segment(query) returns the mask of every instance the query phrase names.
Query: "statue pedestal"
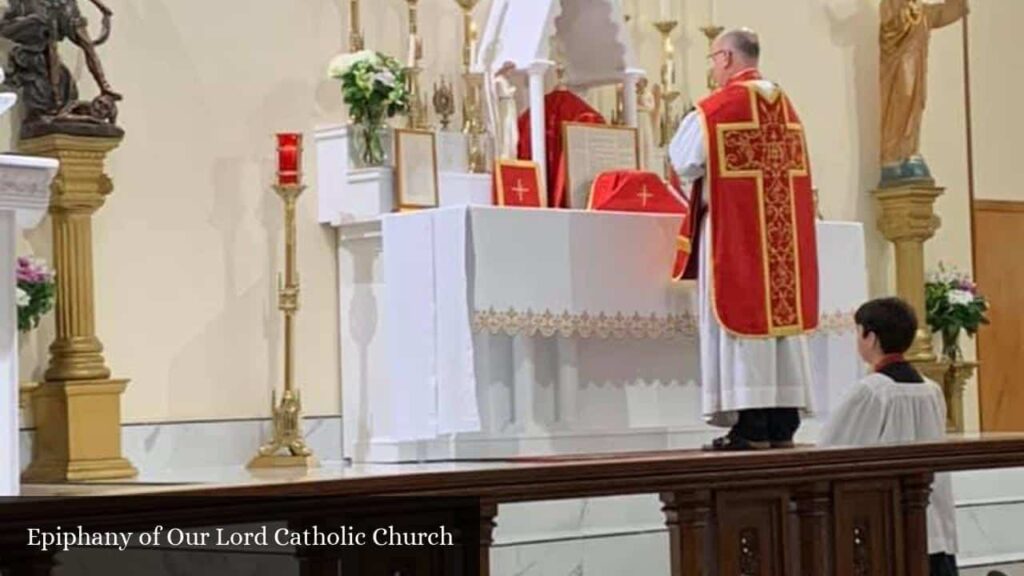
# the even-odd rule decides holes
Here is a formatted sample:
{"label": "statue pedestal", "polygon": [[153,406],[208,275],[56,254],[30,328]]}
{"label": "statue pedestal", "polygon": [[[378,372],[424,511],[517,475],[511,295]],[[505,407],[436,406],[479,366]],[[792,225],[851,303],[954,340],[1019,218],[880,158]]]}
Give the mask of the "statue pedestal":
{"label": "statue pedestal", "polygon": [[955,433],[962,433],[965,429],[963,402],[963,393],[967,382],[974,374],[978,366],[976,362],[959,361],[952,363],[947,359],[941,358],[931,361],[914,363],[924,376],[937,383],[942,387],[947,408],[947,416],[946,427],[948,432]]}
{"label": "statue pedestal", "polygon": [[947,430],[951,432],[960,433],[964,432],[963,394],[966,383],[974,374],[978,366],[975,362],[958,362],[948,365],[941,381],[947,405]]}
{"label": "statue pedestal", "polygon": [[907,356],[926,377],[942,385],[947,405],[947,428],[951,431],[962,432],[964,428],[963,407],[963,387],[975,370],[976,364],[959,362],[951,365],[948,361],[937,357],[932,347],[932,334],[926,322],[924,254],[924,243],[933,236],[942,223],[934,211],[934,201],[945,192],[943,188],[932,185],[907,185],[880,189],[873,192],[881,208],[878,226],[883,235],[895,245],[897,294],[911,305],[918,314],[919,327],[915,340]]}
{"label": "statue pedestal", "polygon": [[[918,314],[919,329],[913,345],[906,356],[914,363],[926,364],[937,362],[932,346],[932,334],[925,321],[925,294],[924,243],[933,236],[942,223],[934,211],[934,202],[944,192],[943,188],[932,186],[902,186],[875,190],[874,195],[879,204],[881,211],[877,224],[883,235],[894,244],[895,252],[897,295],[909,303]],[[941,382],[941,377],[935,381]]]}
{"label": "statue pedestal", "polygon": [[58,159],[61,166],[52,186],[51,216],[52,220],[54,264],[58,278],[55,305],[56,337],[50,348],[51,356],[45,380],[35,392],[32,405],[36,430],[32,461],[21,479],[30,482],[55,482],[132,477],[138,471],[121,455],[120,399],[128,380],[113,379],[102,355],[103,347],[95,332],[92,256],[92,216],[104,203],[113,188],[111,180],[103,171],[106,155],[120,144],[121,138],[88,137],[54,134],[20,142],[22,152]]}
{"label": "statue pedestal", "polygon": [[45,214],[50,195],[50,182],[57,170],[57,162],[50,159],[1,155],[0,160],[0,497],[19,495],[19,395],[16,299],[16,240],[18,229],[35,227]]}

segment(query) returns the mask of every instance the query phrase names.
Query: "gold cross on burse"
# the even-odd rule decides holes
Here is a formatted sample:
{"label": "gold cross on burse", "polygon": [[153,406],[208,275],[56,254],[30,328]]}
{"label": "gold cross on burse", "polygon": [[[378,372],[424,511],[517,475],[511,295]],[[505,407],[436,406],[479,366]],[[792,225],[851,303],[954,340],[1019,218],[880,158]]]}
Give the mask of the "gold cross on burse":
{"label": "gold cross on burse", "polygon": [[531,189],[523,187],[521,179],[516,179],[516,187],[513,187],[511,190],[517,194],[519,203],[523,203],[524,199],[523,195]]}

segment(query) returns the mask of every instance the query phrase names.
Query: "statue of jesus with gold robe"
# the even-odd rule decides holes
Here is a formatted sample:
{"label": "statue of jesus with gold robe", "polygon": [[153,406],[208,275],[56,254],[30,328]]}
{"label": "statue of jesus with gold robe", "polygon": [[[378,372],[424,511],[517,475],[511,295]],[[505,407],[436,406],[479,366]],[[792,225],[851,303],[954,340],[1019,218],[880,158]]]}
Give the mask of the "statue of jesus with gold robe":
{"label": "statue of jesus with gold robe", "polygon": [[955,23],[968,13],[967,0],[946,0],[940,4],[927,4],[919,0],[880,0],[880,78],[882,121],[881,155],[882,167],[882,186],[891,186],[914,181],[931,180],[930,173],[920,153],[920,129],[926,98],[928,51],[931,31]]}

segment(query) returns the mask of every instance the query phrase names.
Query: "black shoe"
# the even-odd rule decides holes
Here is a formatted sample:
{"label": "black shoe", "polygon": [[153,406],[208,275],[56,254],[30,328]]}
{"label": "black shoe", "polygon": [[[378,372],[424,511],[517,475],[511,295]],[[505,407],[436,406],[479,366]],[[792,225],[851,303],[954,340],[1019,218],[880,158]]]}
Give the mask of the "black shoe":
{"label": "black shoe", "polygon": [[703,451],[745,451],[764,450],[772,447],[771,443],[767,441],[752,441],[730,433],[730,434],[714,439],[711,444],[702,446]]}

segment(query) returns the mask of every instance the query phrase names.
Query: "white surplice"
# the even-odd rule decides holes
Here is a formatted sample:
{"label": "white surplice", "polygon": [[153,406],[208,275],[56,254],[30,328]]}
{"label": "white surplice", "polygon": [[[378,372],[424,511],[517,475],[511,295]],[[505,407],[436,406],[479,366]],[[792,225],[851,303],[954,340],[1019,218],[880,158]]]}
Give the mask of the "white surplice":
{"label": "white surplice", "polygon": [[[736,421],[738,410],[762,408],[800,408],[806,416],[812,411],[811,373],[806,336],[756,339],[738,337],[728,332],[719,324],[712,308],[709,260],[711,219],[705,218],[701,230],[698,279],[700,308],[699,330],[701,361],[702,411],[707,422],[717,426],[732,426]],[[669,146],[669,156],[674,168],[685,183],[695,182],[705,174],[706,162],[705,137],[698,109],[686,116]],[[760,80],[755,82],[759,90],[769,95],[777,89],[772,82]],[[707,192],[702,201],[707,204]]]}
{"label": "white surplice", "polygon": [[[864,378],[848,391],[840,404],[830,416],[820,434],[819,446],[856,446],[933,441],[945,438],[946,406],[942,390],[936,383],[927,380],[923,383],[898,383],[886,375],[875,373]],[[957,554],[955,513],[950,474],[940,473],[935,475],[927,514],[929,553]]]}

